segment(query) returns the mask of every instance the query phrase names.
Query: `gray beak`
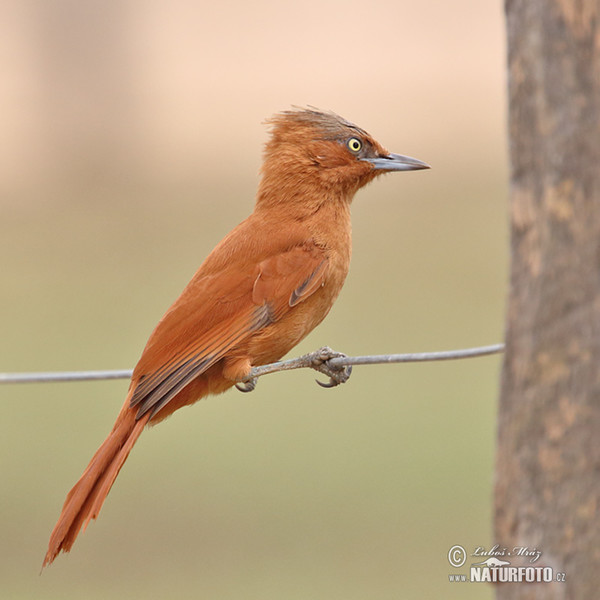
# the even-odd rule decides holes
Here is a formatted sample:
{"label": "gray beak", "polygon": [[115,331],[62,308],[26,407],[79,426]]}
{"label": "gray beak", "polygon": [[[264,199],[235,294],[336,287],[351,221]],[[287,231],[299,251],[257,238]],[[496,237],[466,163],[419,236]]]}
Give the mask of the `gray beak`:
{"label": "gray beak", "polygon": [[411,157],[398,154],[390,153],[390,154],[373,158],[362,158],[363,161],[371,163],[375,169],[386,171],[407,171],[414,170],[429,169],[430,165],[417,159]]}

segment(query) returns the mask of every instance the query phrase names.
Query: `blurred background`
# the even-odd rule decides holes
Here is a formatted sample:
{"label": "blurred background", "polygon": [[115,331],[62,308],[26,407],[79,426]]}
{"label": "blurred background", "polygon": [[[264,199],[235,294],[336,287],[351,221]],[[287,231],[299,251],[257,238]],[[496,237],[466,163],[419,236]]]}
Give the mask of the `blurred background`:
{"label": "blurred background", "polygon": [[[152,328],[215,244],[252,210],[268,116],[296,104],[331,109],[368,130],[389,149],[430,162],[432,171],[389,175],[358,193],[353,206],[354,254],[349,280],[328,319],[293,352],[295,356],[326,344],[352,355],[453,349],[502,341],[507,264],[504,26],[501,2],[491,0],[343,2],[211,2],[124,0],[120,2],[5,0],[0,7],[0,253],[2,260],[0,372],[132,368]],[[73,551],[38,576],[48,539],[65,496],[112,425],[127,391],[127,381],[2,386],[0,434],[0,590],[5,598],[134,598],[305,599],[492,598],[491,588],[448,582],[450,546],[490,546],[496,399],[500,358],[491,357],[453,362],[356,368],[349,384],[329,391],[315,386],[313,373],[303,371],[265,376],[250,396],[233,391],[186,409],[141,437],[112,491],[100,517],[79,539]]]}

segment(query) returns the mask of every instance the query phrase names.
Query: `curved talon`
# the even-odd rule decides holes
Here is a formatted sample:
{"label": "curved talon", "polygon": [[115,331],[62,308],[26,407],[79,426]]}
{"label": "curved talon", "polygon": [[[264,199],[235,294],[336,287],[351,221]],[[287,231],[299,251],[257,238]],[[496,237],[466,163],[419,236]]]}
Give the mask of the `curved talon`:
{"label": "curved talon", "polygon": [[330,377],[329,382],[323,382],[315,378],[315,382],[320,386],[327,389],[332,388],[337,386],[340,382],[337,381]]}
{"label": "curved talon", "polygon": [[257,383],[257,378],[256,377],[244,382],[239,382],[235,384],[236,389],[244,393],[252,392],[255,388]]}
{"label": "curved talon", "polygon": [[352,365],[341,367],[336,369],[330,368],[326,361],[323,365],[321,369],[316,369],[329,376],[329,382],[323,382],[315,379],[316,383],[321,387],[329,389],[337,386],[348,381],[352,372]]}

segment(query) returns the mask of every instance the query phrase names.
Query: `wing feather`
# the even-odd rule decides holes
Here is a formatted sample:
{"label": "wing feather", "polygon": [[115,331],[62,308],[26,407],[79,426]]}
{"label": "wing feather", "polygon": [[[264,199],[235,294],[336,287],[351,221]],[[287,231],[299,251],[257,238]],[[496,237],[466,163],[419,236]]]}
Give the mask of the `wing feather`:
{"label": "wing feather", "polygon": [[238,344],[252,332],[268,324],[270,317],[268,307],[264,305],[260,307],[253,307],[252,313],[248,315],[243,315],[234,322],[229,321],[224,323],[218,328],[212,331],[209,339],[204,338],[174,357],[147,380],[143,380],[134,390],[130,403],[131,407],[139,406],[136,419],[140,419],[143,415],[150,411],[152,416],[162,408],[180,391],[192,380],[204,372],[222,358],[229,349]]}
{"label": "wing feather", "polygon": [[229,268],[220,273],[194,278],[155,329],[134,372],[135,387],[130,402],[130,407],[138,407],[137,419],[150,412],[152,417],[167,404],[189,383],[219,361],[231,350],[257,331],[280,319],[291,309],[314,293],[324,283],[328,269],[328,261],[324,250],[315,244],[307,243],[269,256],[252,267],[247,264]]}

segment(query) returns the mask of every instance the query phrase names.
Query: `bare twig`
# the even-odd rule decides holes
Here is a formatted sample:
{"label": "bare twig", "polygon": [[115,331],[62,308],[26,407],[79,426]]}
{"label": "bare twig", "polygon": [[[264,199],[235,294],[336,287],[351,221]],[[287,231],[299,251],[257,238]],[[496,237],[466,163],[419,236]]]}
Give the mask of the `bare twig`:
{"label": "bare twig", "polygon": [[[487,346],[447,351],[400,354],[359,356],[352,357],[339,354],[324,348],[297,358],[273,363],[253,368],[246,382],[274,372],[304,368],[312,368],[325,373],[331,377],[332,372],[343,372],[344,368],[359,365],[381,364],[452,360],[477,357],[500,353],[504,350],[504,344],[498,344]],[[0,373],[0,383],[27,383],[62,382],[119,379],[131,378],[132,370],[115,370],[111,371],[44,372],[39,373]],[[328,354],[324,350],[330,351],[332,357],[327,359]]]}

